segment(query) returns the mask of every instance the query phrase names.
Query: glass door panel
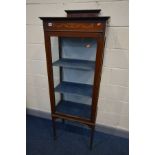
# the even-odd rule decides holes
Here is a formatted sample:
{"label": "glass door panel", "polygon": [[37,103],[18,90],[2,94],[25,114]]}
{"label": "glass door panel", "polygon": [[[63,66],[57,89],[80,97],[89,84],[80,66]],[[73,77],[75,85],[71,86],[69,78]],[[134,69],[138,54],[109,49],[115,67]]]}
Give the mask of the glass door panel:
{"label": "glass door panel", "polygon": [[64,114],[77,116],[82,117],[89,119],[90,119],[91,109],[92,97],[93,85],[95,65],[96,55],[97,42],[96,39],[92,38],[64,37],[51,37],[51,43],[52,59],[54,78],[55,95],[56,105],[56,112],[62,113]]}

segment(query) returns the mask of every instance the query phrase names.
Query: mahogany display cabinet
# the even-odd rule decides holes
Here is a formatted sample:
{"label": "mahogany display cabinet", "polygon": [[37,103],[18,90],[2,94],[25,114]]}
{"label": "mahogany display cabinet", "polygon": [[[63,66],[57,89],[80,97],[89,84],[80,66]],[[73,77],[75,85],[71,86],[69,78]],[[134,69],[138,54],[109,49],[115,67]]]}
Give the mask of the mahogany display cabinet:
{"label": "mahogany display cabinet", "polygon": [[92,149],[93,142],[93,138],[95,127],[97,112],[97,107],[99,92],[100,83],[102,72],[102,68],[104,53],[104,47],[106,38],[105,35],[106,27],[109,17],[103,17],[99,16],[100,10],[66,10],[67,17],[39,17],[43,22],[46,57],[48,78],[51,109],[52,125],[53,129],[54,139],[56,138],[56,125],[55,123],[56,119],[68,120],[78,122],[88,126],[91,130],[90,139],[90,148]]}

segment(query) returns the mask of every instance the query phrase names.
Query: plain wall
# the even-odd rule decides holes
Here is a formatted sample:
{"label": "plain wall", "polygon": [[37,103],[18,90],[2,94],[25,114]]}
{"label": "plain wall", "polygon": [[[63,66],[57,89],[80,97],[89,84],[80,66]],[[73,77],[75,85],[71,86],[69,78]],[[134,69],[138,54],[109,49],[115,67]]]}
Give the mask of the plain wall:
{"label": "plain wall", "polygon": [[109,25],[107,29],[107,38],[105,52],[104,63],[100,88],[100,92],[98,104],[98,108],[97,123],[116,128],[120,129],[129,130],[129,107],[128,78],[128,74],[129,68],[128,63],[129,33],[128,35],[129,27],[129,17],[128,13],[129,5],[127,0],[66,0],[27,0],[27,45],[27,108],[31,109],[38,110],[45,112],[50,112],[50,104],[48,90],[48,85],[47,76],[45,55],[44,40],[42,21],[37,17],[44,16],[49,16],[53,17],[62,16],[66,16],[64,10],[83,9],[101,9],[101,16],[109,16],[111,17]]}

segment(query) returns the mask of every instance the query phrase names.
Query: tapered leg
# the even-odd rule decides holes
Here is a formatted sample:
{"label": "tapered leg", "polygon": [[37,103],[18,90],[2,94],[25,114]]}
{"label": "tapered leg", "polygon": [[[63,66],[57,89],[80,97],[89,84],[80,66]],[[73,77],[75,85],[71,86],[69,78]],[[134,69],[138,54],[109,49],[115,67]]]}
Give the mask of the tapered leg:
{"label": "tapered leg", "polygon": [[62,121],[63,125],[65,122],[65,120],[63,118]]}
{"label": "tapered leg", "polygon": [[55,118],[53,116],[52,121],[53,133],[54,140],[56,140],[56,129]]}
{"label": "tapered leg", "polygon": [[95,126],[92,126],[91,129],[90,142],[90,150],[92,150],[93,146],[93,142],[94,136]]}

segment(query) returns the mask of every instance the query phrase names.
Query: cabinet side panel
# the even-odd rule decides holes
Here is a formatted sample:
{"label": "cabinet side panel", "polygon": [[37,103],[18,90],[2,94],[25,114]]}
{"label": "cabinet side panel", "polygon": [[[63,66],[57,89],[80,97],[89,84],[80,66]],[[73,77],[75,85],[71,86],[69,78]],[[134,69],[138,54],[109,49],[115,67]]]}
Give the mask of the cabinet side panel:
{"label": "cabinet side panel", "polygon": [[101,34],[101,37],[97,38],[97,46],[96,61],[95,71],[94,82],[93,91],[92,106],[91,118],[92,122],[96,123],[94,122],[96,121],[97,109],[98,100],[99,92],[100,85],[102,70],[103,61],[104,53],[104,42],[105,44],[104,34]]}
{"label": "cabinet side panel", "polygon": [[48,76],[49,92],[50,100],[51,108],[51,112],[54,113],[55,113],[55,100],[54,89],[53,74],[52,59],[51,43],[50,38],[50,34],[49,36],[48,32],[44,31],[45,46],[46,52],[46,58],[47,70]]}

